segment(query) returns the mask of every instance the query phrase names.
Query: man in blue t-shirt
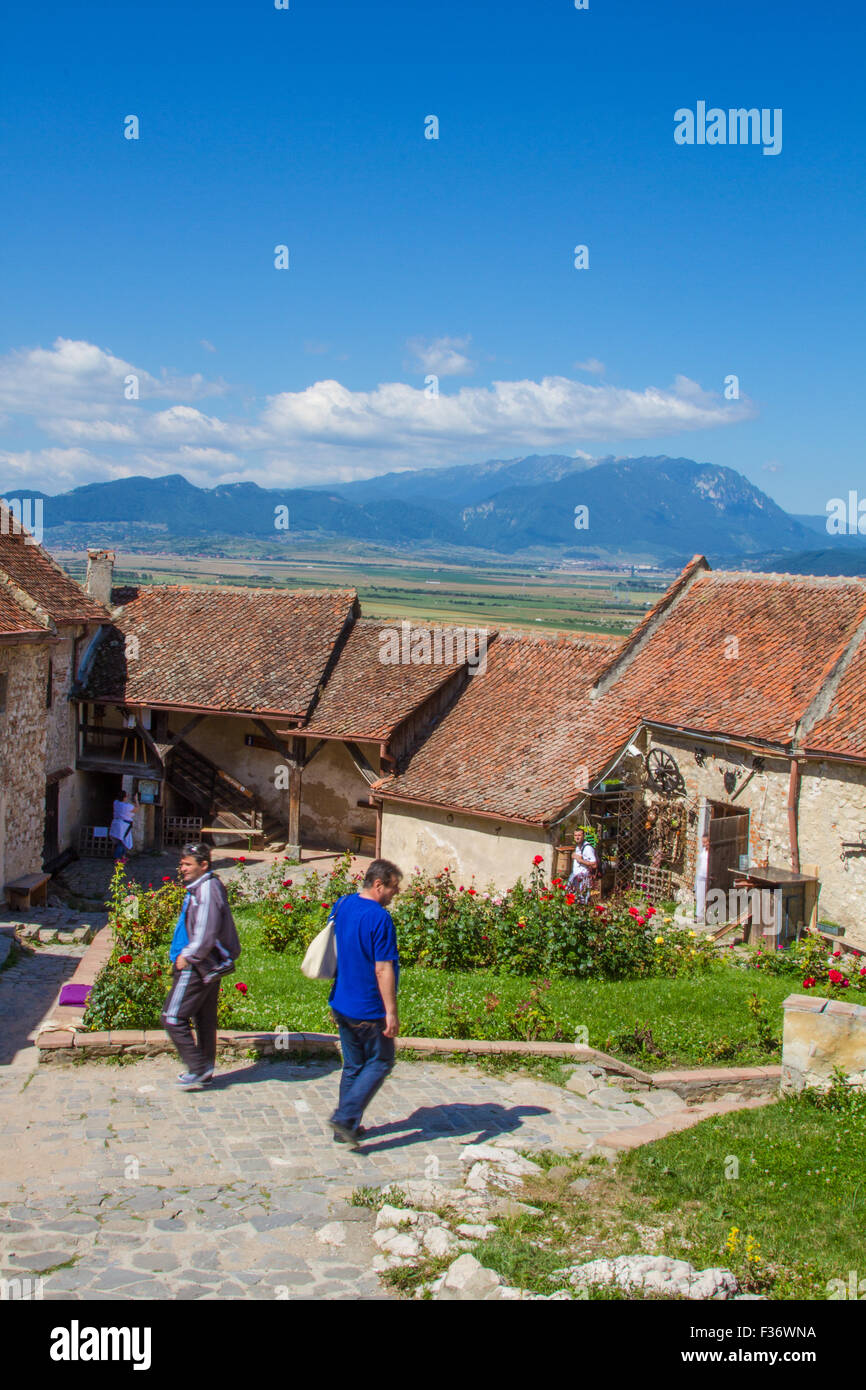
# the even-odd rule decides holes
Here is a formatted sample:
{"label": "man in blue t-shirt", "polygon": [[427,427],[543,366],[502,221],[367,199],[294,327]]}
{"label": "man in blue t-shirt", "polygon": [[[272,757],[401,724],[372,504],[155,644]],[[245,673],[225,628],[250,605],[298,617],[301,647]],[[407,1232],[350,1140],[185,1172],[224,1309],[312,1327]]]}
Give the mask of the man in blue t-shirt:
{"label": "man in blue t-shirt", "polygon": [[343,1063],[338,1104],[330,1120],[335,1140],[355,1146],[362,1133],[359,1122],[367,1105],[393,1068],[399,1024],[397,1005],[399,958],[394,924],[387,908],[399,890],[402,873],[392,862],[379,859],[369,864],[360,891],[337,900],[333,913],[337,955],[337,972],[329,999],[338,1026]]}

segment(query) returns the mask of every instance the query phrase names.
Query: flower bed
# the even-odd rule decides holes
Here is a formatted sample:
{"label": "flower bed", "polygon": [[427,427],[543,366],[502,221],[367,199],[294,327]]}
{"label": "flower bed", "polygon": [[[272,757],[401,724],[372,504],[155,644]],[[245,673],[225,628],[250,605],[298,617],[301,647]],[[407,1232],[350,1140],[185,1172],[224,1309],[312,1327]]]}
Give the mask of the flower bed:
{"label": "flower bed", "polygon": [[[448,867],[434,876],[415,871],[391,906],[402,963],[449,971],[488,970],[498,974],[528,976],[543,974],[621,978],[698,973],[715,957],[714,945],[694,931],[675,926],[640,895],[631,895],[603,905],[583,906],[560,878],[547,885],[540,862],[535,861],[526,885],[520,880],[512,889],[497,893],[455,883]],[[270,888],[259,900],[265,924],[265,943],[276,952],[302,952],[324,925],[334,900],[357,889],[359,876],[351,877],[347,855],[326,878],[313,874],[297,885],[288,877],[277,892]]]}

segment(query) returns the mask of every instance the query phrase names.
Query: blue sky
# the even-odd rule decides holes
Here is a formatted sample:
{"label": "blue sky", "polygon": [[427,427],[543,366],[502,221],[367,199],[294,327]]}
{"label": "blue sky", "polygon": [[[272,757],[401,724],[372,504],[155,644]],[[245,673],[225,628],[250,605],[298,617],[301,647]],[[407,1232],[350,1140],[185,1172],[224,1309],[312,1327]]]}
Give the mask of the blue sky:
{"label": "blue sky", "polygon": [[[179,4],[19,6],[7,19],[0,88],[5,209],[1,230],[4,304],[0,350],[0,484],[51,491],[128,474],[182,472],[202,486],[249,477],[265,485],[326,483],[397,468],[544,452],[686,456],[736,467],[791,510],[823,513],[827,499],[865,485],[860,404],[864,385],[864,18],[854,5],[653,3],[649,0],[592,0],[583,12],[569,0],[352,3],[306,0]],[[702,100],[710,106],[783,109],[782,152],[767,157],[759,146],[677,146],[673,112]],[[140,117],[140,139],[123,139],[126,115]],[[573,268],[574,245],[589,246],[589,269]],[[289,246],[289,270],[274,269],[276,245]],[[739,377],[740,400],[723,398],[727,375]],[[425,116],[439,117],[439,140],[424,139]],[[124,399],[128,375],[139,377],[139,399]],[[438,400],[424,392],[429,374],[439,376]]]}

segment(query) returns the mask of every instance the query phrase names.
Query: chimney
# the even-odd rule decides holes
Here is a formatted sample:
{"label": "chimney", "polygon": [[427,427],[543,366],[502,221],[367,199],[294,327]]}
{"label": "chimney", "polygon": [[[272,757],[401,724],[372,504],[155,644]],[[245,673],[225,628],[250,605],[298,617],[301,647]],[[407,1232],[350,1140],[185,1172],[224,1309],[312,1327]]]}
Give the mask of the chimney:
{"label": "chimney", "polygon": [[115,552],[107,550],[88,549],[85,589],[94,600],[101,603],[107,608],[111,608],[111,594],[115,557]]}

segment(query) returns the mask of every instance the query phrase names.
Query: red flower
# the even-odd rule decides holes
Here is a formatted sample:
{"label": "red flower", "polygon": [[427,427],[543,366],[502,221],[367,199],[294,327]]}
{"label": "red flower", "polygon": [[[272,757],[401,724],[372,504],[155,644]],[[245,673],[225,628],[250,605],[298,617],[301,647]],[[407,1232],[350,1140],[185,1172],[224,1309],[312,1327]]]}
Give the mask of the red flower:
{"label": "red flower", "polygon": [[552,886],[560,887],[564,886],[563,880],[560,878],[556,878],[552,880]]}
{"label": "red flower", "polygon": [[235,862],[240,863],[246,863],[246,856],[237,856]]}
{"label": "red flower", "polygon": [[469,895],[476,895],[476,891],[473,887],[468,890]]}
{"label": "red flower", "polygon": [[828,978],[831,983],[839,985],[843,983],[844,976],[838,970],[832,969],[828,973]]}
{"label": "red flower", "polygon": [[838,950],[833,953],[833,957],[836,958],[840,958],[842,953]]}
{"label": "red flower", "polygon": [[322,902],[321,905],[323,908],[328,909],[331,905],[327,902]]}
{"label": "red flower", "polygon": [[636,920],[637,925],[643,926],[647,924],[645,918],[638,916]]}
{"label": "red flower", "polygon": [[482,940],[485,941],[489,940],[489,937],[486,935],[482,935]]}
{"label": "red flower", "polygon": [[569,893],[566,896],[565,902],[566,900],[567,905],[572,905],[576,900],[575,894]]}
{"label": "red flower", "polygon": [[606,909],[604,905],[600,904],[594,904],[594,910],[599,913],[604,913]]}
{"label": "red flower", "polygon": [[656,909],[653,907],[648,907],[645,912],[645,917],[650,918],[656,914]]}
{"label": "red flower", "polygon": [[533,861],[534,864],[537,865],[541,864],[543,861],[543,855],[535,855]]}
{"label": "red flower", "polygon": [[131,955],[124,955],[118,958],[120,963],[126,965],[131,964],[133,959]]}
{"label": "red flower", "polygon": [[816,977],[808,977],[803,980],[803,987],[807,989],[814,987],[817,982]]}
{"label": "red flower", "polygon": [[290,903],[283,903],[283,910],[293,910],[293,905]]}
{"label": "red flower", "polygon": [[291,878],[286,880],[282,881],[282,886],[287,887],[292,886],[292,882]]}
{"label": "red flower", "polygon": [[637,918],[640,915],[638,911],[633,905],[628,908],[628,912],[633,918]]}
{"label": "red flower", "polygon": [[242,995],[246,995],[248,988],[247,984],[242,982],[237,982],[235,987]]}
{"label": "red flower", "polygon": [[859,974],[862,976],[866,975],[866,966],[865,966],[860,969]]}
{"label": "red flower", "polygon": [[170,877],[168,876],[163,876],[163,880],[162,878],[163,883],[166,883],[171,881]]}

